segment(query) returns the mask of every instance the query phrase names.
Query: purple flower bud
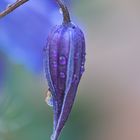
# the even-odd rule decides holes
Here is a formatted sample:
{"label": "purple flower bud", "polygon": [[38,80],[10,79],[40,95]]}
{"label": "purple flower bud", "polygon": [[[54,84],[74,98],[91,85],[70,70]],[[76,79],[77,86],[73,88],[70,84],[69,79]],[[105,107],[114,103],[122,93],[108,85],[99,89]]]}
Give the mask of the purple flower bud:
{"label": "purple flower bud", "polygon": [[[53,103],[54,117],[54,129],[53,134],[51,139],[53,140],[57,140],[60,133],[66,122],[71,111],[72,105],[73,105],[79,83],[82,75],[84,71],[85,57],[85,41],[83,32],[75,25],[66,19],[66,22],[64,16],[64,22],[62,25],[54,27],[49,35],[47,42],[47,44],[44,50],[44,59],[46,75],[48,81],[49,89],[52,95],[50,101],[54,102]],[[61,9],[64,10],[66,9]]]}

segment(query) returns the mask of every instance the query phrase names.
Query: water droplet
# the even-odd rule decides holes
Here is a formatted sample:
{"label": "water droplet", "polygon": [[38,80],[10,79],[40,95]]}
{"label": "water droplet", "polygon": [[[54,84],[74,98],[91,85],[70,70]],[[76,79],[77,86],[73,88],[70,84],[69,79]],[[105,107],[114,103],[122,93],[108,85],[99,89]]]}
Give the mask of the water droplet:
{"label": "water droplet", "polygon": [[81,74],[85,71],[85,67],[83,66],[81,66]]}
{"label": "water droplet", "polygon": [[58,67],[57,66],[57,62],[56,61],[52,61],[54,62],[52,63],[54,68]]}
{"label": "water droplet", "polygon": [[64,72],[60,72],[60,76],[61,78],[65,78],[65,73]]}
{"label": "water droplet", "polygon": [[82,61],[82,66],[84,66],[85,62],[86,61]]}
{"label": "water droplet", "polygon": [[45,101],[50,107],[53,107],[53,100],[52,95],[50,91],[51,90],[48,90],[47,95]]}
{"label": "water droplet", "polygon": [[66,60],[65,56],[60,56],[59,58],[59,62],[61,65],[65,65],[66,64]]}
{"label": "water droplet", "polygon": [[63,14],[62,8],[59,9],[60,14]]}

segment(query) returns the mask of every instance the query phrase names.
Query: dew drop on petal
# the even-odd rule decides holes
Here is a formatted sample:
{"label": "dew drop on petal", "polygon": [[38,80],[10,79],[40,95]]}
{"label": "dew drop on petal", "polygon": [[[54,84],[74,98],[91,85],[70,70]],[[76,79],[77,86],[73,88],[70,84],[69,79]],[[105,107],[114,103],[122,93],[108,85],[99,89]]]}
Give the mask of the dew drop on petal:
{"label": "dew drop on petal", "polygon": [[83,66],[85,62],[83,60],[82,64]]}
{"label": "dew drop on petal", "polygon": [[53,61],[53,67],[56,68],[57,66],[57,62],[55,61]]}
{"label": "dew drop on petal", "polygon": [[61,65],[65,65],[66,64],[66,60],[65,56],[60,56],[59,58],[59,62]]}
{"label": "dew drop on petal", "polygon": [[85,70],[84,66],[81,66],[81,75]]}

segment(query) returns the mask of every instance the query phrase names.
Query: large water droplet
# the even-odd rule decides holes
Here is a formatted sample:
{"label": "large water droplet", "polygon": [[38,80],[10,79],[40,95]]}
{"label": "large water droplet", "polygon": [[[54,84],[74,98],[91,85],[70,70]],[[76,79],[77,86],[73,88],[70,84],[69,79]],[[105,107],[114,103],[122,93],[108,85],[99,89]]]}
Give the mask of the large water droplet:
{"label": "large water droplet", "polygon": [[45,100],[47,104],[51,107],[53,107],[53,100],[52,95],[50,91],[51,90],[48,90],[47,95]]}
{"label": "large water droplet", "polygon": [[60,76],[61,78],[65,78],[65,73],[64,72],[60,72]]}
{"label": "large water droplet", "polygon": [[59,62],[61,65],[65,65],[66,64],[66,60],[65,56],[60,56],[59,58]]}

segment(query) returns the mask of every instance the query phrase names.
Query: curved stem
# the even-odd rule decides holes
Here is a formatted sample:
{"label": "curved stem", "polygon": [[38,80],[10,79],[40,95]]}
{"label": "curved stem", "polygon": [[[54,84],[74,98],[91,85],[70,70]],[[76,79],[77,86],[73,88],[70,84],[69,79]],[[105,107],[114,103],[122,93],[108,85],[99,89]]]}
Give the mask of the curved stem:
{"label": "curved stem", "polygon": [[56,1],[61,9],[62,9],[63,15],[63,23],[65,24],[71,22],[69,12],[67,7],[62,0],[56,0]]}
{"label": "curved stem", "polygon": [[23,4],[29,0],[17,0],[16,2],[8,6],[4,11],[0,13],[0,19],[9,14],[10,13]]}

